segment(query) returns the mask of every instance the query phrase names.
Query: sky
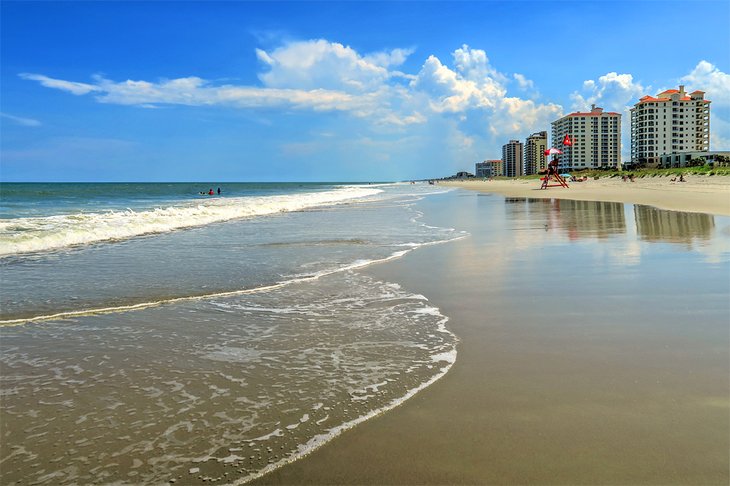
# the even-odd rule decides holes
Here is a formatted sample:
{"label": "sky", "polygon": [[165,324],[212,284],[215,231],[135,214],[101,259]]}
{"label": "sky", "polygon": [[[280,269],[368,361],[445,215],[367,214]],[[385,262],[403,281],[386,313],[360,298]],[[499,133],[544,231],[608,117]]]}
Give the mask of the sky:
{"label": "sky", "polygon": [[630,109],[641,97],[684,85],[689,92],[700,88],[711,102],[711,150],[730,150],[730,1],[544,1],[252,2],[246,1],[62,2],[0,1],[0,181],[112,181],[387,181],[444,177],[465,169],[473,173],[475,162],[500,158],[503,144],[549,128],[551,122],[571,112],[590,110],[591,103],[622,114],[622,160],[630,161]]}

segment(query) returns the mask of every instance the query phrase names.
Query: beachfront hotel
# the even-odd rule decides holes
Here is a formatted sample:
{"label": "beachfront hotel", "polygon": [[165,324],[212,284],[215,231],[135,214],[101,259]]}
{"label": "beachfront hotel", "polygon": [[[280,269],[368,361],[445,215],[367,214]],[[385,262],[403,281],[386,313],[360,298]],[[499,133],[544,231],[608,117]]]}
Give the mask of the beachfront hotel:
{"label": "beachfront hotel", "polygon": [[547,144],[547,131],[542,131],[530,135],[526,140],[524,146],[524,174],[527,175],[535,174],[547,168],[545,152],[548,147]]}
{"label": "beachfront hotel", "polygon": [[518,140],[511,140],[506,144],[502,146],[502,157],[504,176],[509,177],[516,177],[524,175],[523,166],[523,144]]}
{"label": "beachfront hotel", "polygon": [[[604,112],[602,108],[592,105],[590,112],[576,112],[572,113],[552,122],[552,140],[553,146],[563,151],[559,159],[559,170],[607,168],[615,168],[620,165],[621,149],[621,114],[613,112]],[[562,143],[568,134],[572,142],[571,147]]]}
{"label": "beachfront hotel", "polygon": [[682,84],[678,90],[674,89],[667,90],[654,97],[648,95],[641,98],[631,110],[631,163],[655,167],[660,165],[662,156],[669,154],[676,154],[692,152],[709,152],[710,128],[710,101],[704,99],[704,92],[699,90],[687,94]]}

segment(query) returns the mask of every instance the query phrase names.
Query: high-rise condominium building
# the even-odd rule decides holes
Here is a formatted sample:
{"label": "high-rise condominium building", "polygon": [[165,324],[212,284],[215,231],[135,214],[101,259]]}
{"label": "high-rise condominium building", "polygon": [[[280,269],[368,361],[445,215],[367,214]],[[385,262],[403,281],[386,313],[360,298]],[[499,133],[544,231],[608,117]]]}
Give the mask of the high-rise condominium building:
{"label": "high-rise condominium building", "polygon": [[547,148],[547,131],[542,131],[530,135],[526,140],[524,147],[524,171],[525,175],[537,174],[539,171],[547,168],[547,164],[546,157],[544,153]]}
{"label": "high-rise condominium building", "polygon": [[522,165],[523,163],[523,144],[518,140],[510,140],[507,144],[503,145],[502,152],[502,156],[504,175],[508,177],[516,177],[524,174]]}
{"label": "high-rise condominium building", "polygon": [[642,97],[631,110],[631,163],[657,167],[662,155],[686,152],[709,152],[710,128],[710,101],[704,99],[704,92],[699,90],[686,94],[684,86],[680,85],[678,90],[672,89],[664,91],[655,97],[649,96]]}
{"label": "high-rise condominium building", "polygon": [[[559,159],[559,168],[567,170],[573,169],[618,167],[621,161],[621,114],[613,112],[603,112],[602,108],[592,105],[590,112],[576,112],[572,113],[552,122],[552,145],[564,152]],[[568,134],[572,142],[570,146],[563,145],[563,141]]]}

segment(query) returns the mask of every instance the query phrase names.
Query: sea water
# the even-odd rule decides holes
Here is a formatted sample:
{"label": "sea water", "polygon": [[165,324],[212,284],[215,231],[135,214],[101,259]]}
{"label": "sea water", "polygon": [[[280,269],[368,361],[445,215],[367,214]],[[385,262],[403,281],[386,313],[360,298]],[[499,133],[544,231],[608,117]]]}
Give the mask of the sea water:
{"label": "sea water", "polygon": [[[356,271],[373,263],[386,263],[422,246],[448,242],[466,236],[462,231],[425,225],[415,203],[446,190],[423,184],[226,184],[222,186],[203,184],[3,184],[0,211],[0,268],[2,279],[0,310],[1,475],[3,484],[158,483],[174,480],[185,484],[207,481],[240,482],[302,456],[345,429],[398,404],[444,374],[455,360],[457,339],[446,326],[447,318],[426,299],[393,282],[377,280]],[[216,195],[201,195],[212,187]]]}

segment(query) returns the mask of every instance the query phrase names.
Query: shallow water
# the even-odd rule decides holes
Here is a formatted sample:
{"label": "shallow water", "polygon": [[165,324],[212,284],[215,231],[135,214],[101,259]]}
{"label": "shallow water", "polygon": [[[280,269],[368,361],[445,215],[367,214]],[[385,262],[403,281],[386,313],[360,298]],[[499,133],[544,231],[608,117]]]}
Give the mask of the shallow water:
{"label": "shallow water", "polygon": [[[22,249],[0,260],[3,278],[0,376],[3,483],[69,484],[94,482],[157,483],[173,479],[184,481],[243,478],[305,454],[340,431],[393,406],[447,372],[455,358],[456,337],[445,328],[446,318],[423,296],[401,289],[399,285],[362,276],[355,270],[374,262],[385,262],[425,245],[444,243],[466,235],[450,228],[425,225],[415,203],[441,190],[427,186],[389,185],[374,187],[321,187],[304,195],[302,187],[276,196],[287,201],[286,210],[226,219],[184,229],[178,211],[190,203],[171,198],[164,232],[100,240],[28,253]],[[266,195],[258,193],[221,201],[228,213],[240,215],[235,207],[258,205]],[[68,227],[75,212],[63,217],[62,228],[44,229],[37,239],[71,230],[85,234],[89,230]],[[144,226],[149,210],[142,201],[131,217]],[[97,204],[91,218],[98,222],[109,217]],[[18,216],[21,225],[54,216]]]}

